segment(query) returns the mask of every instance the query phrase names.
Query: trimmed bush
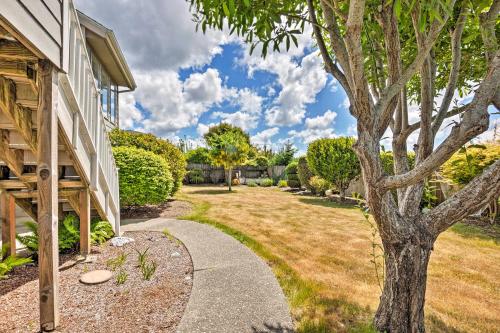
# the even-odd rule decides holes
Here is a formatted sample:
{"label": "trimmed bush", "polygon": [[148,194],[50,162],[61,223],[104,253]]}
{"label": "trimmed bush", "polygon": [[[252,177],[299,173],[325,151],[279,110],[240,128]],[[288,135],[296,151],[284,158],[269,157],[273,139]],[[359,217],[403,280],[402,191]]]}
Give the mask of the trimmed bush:
{"label": "trimmed bush", "polygon": [[298,161],[296,160],[291,162],[286,166],[285,172],[288,182],[287,182],[289,187],[294,188],[300,188],[300,183],[298,175]]}
{"label": "trimmed bush", "polygon": [[307,163],[307,160],[305,156],[303,156],[299,158],[298,162],[298,166],[297,170],[298,176],[301,186],[306,188],[307,190],[312,191],[312,187],[310,184],[310,180],[314,175],[310,169]]}
{"label": "trimmed bush", "polygon": [[444,177],[459,185],[467,185],[473,178],[482,173],[483,170],[500,158],[500,144],[488,144],[486,145],[472,145],[468,147],[464,147],[454,154],[452,156],[448,161],[443,164],[441,172]]}
{"label": "trimmed bush", "polygon": [[211,165],[212,162],[210,157],[210,153],[208,149],[203,147],[198,147],[198,148],[188,151],[185,155],[187,163],[198,164],[206,164]]}
{"label": "trimmed bush", "polygon": [[273,179],[269,178],[266,178],[261,181],[260,186],[265,187],[270,187],[274,185],[274,183]]}
{"label": "trimmed bush", "polygon": [[194,169],[189,171],[188,171],[187,175],[188,179],[188,182],[191,184],[200,184],[204,182],[204,178],[203,173],[201,169]]}
{"label": "trimmed bush", "polygon": [[352,147],[355,142],[355,138],[345,137],[340,137],[331,139],[326,138],[313,141],[309,146],[307,152],[307,162],[313,173],[334,184],[340,192],[340,196],[344,199],[346,190],[349,187],[350,181],[359,176],[361,171],[359,161]]}
{"label": "trimmed bush", "polygon": [[113,148],[114,157],[119,171],[120,201],[123,206],[137,206],[149,204],[159,204],[165,202],[172,194],[174,186],[174,181],[170,172],[169,167],[165,159],[158,155],[149,151],[127,146]]}
{"label": "trimmed bush", "polygon": [[269,161],[267,157],[262,155],[261,155],[249,160],[245,165],[258,167],[258,166],[262,167],[266,167],[269,165]]}
{"label": "trimmed bush", "polygon": [[251,181],[247,183],[247,186],[250,187],[257,187],[258,185],[255,181]]}
{"label": "trimmed bush", "polygon": [[318,176],[314,176],[310,178],[310,183],[312,190],[312,192],[319,195],[324,196],[327,190],[331,189],[331,183],[324,179]]}
{"label": "trimmed bush", "polygon": [[288,187],[288,184],[286,180],[280,180],[277,185],[280,188]]}
{"label": "trimmed bush", "polygon": [[126,131],[118,129],[114,129],[108,134],[113,147],[124,146],[139,148],[159,155],[167,161],[168,170],[173,178],[173,186],[170,194],[175,194],[180,188],[186,173],[186,165],[187,165],[184,154],[174,145],[169,141],[157,137],[151,134],[147,134],[133,131]]}

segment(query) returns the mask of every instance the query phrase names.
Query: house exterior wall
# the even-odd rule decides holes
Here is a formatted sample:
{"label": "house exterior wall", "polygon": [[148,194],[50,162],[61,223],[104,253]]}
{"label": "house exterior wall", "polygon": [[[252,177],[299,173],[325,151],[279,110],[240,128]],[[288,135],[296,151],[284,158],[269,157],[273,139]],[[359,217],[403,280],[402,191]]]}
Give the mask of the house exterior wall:
{"label": "house exterior wall", "polygon": [[1,5],[0,16],[21,35],[38,51],[47,58],[55,65],[60,68],[62,67],[63,28],[64,22],[63,7],[68,0],[2,0]]}

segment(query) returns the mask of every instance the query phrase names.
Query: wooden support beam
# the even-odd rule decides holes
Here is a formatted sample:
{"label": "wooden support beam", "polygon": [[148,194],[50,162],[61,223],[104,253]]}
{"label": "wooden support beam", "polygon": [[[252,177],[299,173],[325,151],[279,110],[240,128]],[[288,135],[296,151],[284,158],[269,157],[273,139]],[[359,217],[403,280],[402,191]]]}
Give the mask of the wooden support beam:
{"label": "wooden support beam", "polygon": [[29,109],[19,105],[15,102],[16,98],[15,84],[11,81],[4,78],[0,77],[0,111],[4,113],[12,122],[17,131],[19,131],[23,138],[34,153],[36,153],[36,138],[33,133],[32,128],[33,127],[31,113],[33,112]]}
{"label": "wooden support beam", "polygon": [[58,247],[58,201],[57,197],[58,187],[58,177],[57,152],[58,138],[57,109],[58,76],[56,70],[48,60],[40,60],[39,64],[40,76],[40,103],[37,115],[38,130],[37,134],[38,150],[37,176],[38,200],[39,246],[39,277],[40,311],[40,323],[41,331],[54,331],[59,323],[58,266],[59,262]]}
{"label": "wooden support beam", "polygon": [[12,255],[12,256],[16,255],[16,227],[15,204],[15,199],[5,191],[0,192],[0,207],[2,223],[2,246],[6,244],[8,245],[8,249],[7,256]]}
{"label": "wooden support beam", "polygon": [[[14,179],[0,180],[0,189],[11,190],[16,190],[31,189],[26,186],[28,181],[31,182],[31,176],[27,176],[30,177],[24,182],[20,180]],[[78,180],[60,180],[58,183],[58,187],[62,189],[79,189],[84,188],[82,181]]]}
{"label": "wooden support beam", "polygon": [[36,61],[37,57],[20,43],[16,41],[1,39],[0,42],[0,59],[6,60],[27,61]]}
{"label": "wooden support beam", "polygon": [[90,254],[91,250],[90,227],[91,222],[90,221],[90,194],[88,189],[84,189],[79,192],[80,214],[79,212],[80,220],[80,251],[82,255],[86,255]]}
{"label": "wooden support beam", "polygon": [[24,152],[22,150],[14,149],[9,149],[9,131],[5,130],[0,130],[0,158],[16,177],[20,177],[23,173],[24,156]]}
{"label": "wooden support beam", "polygon": [[23,211],[35,221],[37,221],[37,211],[34,204],[33,204],[31,199],[21,198],[16,198],[15,202]]}

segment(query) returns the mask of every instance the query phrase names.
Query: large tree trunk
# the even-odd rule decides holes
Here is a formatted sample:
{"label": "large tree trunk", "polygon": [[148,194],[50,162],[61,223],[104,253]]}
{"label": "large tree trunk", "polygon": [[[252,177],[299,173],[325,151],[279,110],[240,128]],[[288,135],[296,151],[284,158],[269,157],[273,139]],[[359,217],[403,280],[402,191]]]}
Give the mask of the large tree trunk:
{"label": "large tree trunk", "polygon": [[433,240],[426,238],[421,235],[411,235],[410,239],[400,240],[394,239],[384,241],[385,254],[386,258],[386,268],[384,286],[379,305],[374,321],[375,327],[381,332],[416,333],[425,332],[424,319],[424,307],[426,287],[427,271]]}

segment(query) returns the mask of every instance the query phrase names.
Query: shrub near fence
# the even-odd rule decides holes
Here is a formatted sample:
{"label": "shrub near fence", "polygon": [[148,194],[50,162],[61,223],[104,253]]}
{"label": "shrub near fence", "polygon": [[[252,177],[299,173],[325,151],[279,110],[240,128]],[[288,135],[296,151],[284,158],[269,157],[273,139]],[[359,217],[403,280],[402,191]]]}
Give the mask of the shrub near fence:
{"label": "shrub near fence", "polygon": [[[285,166],[274,166],[270,167],[260,166],[238,166],[233,171],[233,178],[237,173],[242,184],[246,184],[248,180],[253,180],[265,178],[271,178],[276,180],[276,181],[284,177]],[[225,183],[225,172],[223,168],[206,164],[197,164],[191,163],[187,165],[187,171],[196,170],[200,170],[203,181],[200,183],[209,184]],[[189,182],[189,179],[185,179],[186,182]]]}

